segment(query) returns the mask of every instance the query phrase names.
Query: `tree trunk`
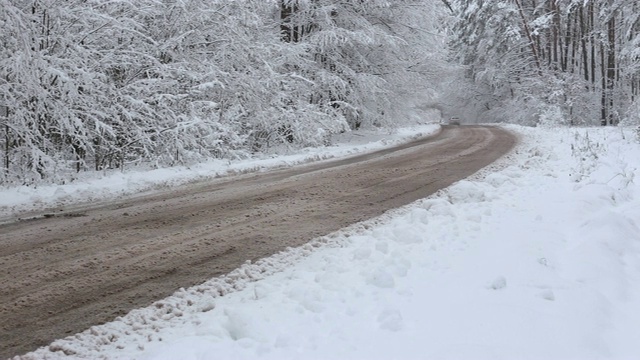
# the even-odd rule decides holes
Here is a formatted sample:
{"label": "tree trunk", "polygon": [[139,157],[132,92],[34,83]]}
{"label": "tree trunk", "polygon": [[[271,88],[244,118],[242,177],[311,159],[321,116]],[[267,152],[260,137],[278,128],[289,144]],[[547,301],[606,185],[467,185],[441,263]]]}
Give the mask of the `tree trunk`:
{"label": "tree trunk", "polygon": [[450,10],[453,15],[455,12],[452,6],[451,7],[451,3],[447,0],[442,0],[446,7]]}
{"label": "tree trunk", "polygon": [[596,55],[595,57],[596,49],[596,44],[594,30],[594,5],[592,1],[589,5],[590,26],[589,28],[590,32],[591,52],[591,78],[592,84],[595,90],[595,86],[596,76],[595,77],[596,70]]}
{"label": "tree trunk", "polygon": [[[11,147],[10,142],[11,141],[10,134],[10,129],[9,124],[5,125],[5,140],[4,138],[5,143],[5,147],[4,152],[5,150],[4,159],[4,171],[6,176],[8,176],[9,172],[10,164],[10,151]],[[8,115],[8,110],[7,110],[5,115],[9,116]]]}
{"label": "tree trunk", "polygon": [[588,53],[586,37],[587,31],[586,25],[584,17],[584,8],[581,6],[579,15],[580,21],[580,39],[582,50],[582,62],[584,74],[585,81],[589,82],[589,76],[588,57]]}
{"label": "tree trunk", "polygon": [[296,24],[293,18],[299,10],[298,0],[281,0],[280,5],[280,19],[281,39],[285,42],[299,42],[301,35],[301,26]]}
{"label": "tree trunk", "polygon": [[518,8],[521,19],[523,23],[523,27],[526,35],[529,41],[530,48],[536,64],[538,70],[541,70],[541,66],[538,54],[535,45],[534,41],[531,34],[527,19],[526,18],[524,12],[522,8],[519,0],[514,0]]}
{"label": "tree trunk", "polygon": [[607,91],[606,78],[607,74],[605,60],[605,45],[601,43],[600,48],[600,55],[601,77],[601,125],[606,127],[607,123]]}
{"label": "tree trunk", "polygon": [[557,5],[555,4],[555,0],[550,0],[550,10],[553,14],[552,37],[552,42],[551,47],[552,45],[553,66],[554,70],[558,70],[559,58],[558,50],[559,48],[559,36],[560,16],[557,9]]}
{"label": "tree trunk", "polygon": [[607,113],[608,117],[607,120],[609,125],[615,125],[616,119],[614,118],[615,114],[613,110],[613,91],[616,84],[616,53],[615,49],[616,45],[615,36],[616,33],[615,28],[616,24],[615,17],[615,11],[611,16],[611,18],[608,23],[608,32],[607,63],[607,94],[609,102],[607,105],[608,109]]}

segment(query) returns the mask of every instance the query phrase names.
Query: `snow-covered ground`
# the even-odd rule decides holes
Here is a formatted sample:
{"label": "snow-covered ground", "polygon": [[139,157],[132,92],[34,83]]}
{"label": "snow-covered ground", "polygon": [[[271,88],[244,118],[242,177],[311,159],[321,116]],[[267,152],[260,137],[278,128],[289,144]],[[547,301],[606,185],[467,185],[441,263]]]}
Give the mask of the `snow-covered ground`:
{"label": "snow-covered ground", "polygon": [[426,199],[313,241],[309,244],[242,267],[224,277],[181,291],[147,308],[135,310],[120,319],[56,341],[24,358],[69,358],[208,359],[628,359],[640,359],[639,325],[640,315],[640,183],[634,179],[640,159],[640,144],[632,129],[607,128],[587,129],[538,129],[508,127],[522,136],[522,141],[513,153],[481,172]]}

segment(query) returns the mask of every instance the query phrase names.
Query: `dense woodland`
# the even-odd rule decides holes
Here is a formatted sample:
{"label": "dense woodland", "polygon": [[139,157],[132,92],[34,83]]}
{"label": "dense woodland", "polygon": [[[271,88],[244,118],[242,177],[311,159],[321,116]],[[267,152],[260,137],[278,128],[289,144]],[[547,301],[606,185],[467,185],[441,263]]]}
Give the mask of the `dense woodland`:
{"label": "dense woodland", "polygon": [[210,158],[237,157],[279,145],[302,146],[323,144],[331,133],[367,126],[386,126],[402,115],[402,110],[433,91],[431,85],[438,72],[432,57],[443,57],[445,47],[438,16],[447,16],[440,4],[413,0],[386,1],[270,0],[68,0],[0,0],[0,183],[27,184],[43,181],[61,181],[69,178],[71,169],[76,172],[135,166],[142,163],[164,166],[187,164]]}
{"label": "dense woodland", "polygon": [[471,82],[466,91],[458,92],[455,101],[466,104],[467,115],[479,117],[481,121],[503,121],[531,125],[542,123],[574,125],[616,125],[622,122],[637,123],[640,116],[640,103],[636,100],[640,94],[640,0],[513,0],[507,1],[457,0],[452,3],[457,17],[453,30],[452,51],[464,67],[464,75],[458,80]]}
{"label": "dense woodland", "polygon": [[213,158],[235,158],[278,147],[299,147],[325,144],[331,134],[370,126],[391,127],[404,119],[411,108],[438,108],[446,116],[459,115],[467,122],[503,121],[531,125],[550,123],[574,125],[638,122],[640,104],[636,99],[640,91],[640,5],[638,0],[441,0],[115,0],[0,0],[0,184],[10,185],[70,181],[77,172],[130,168],[141,164],[159,166],[189,164]]}

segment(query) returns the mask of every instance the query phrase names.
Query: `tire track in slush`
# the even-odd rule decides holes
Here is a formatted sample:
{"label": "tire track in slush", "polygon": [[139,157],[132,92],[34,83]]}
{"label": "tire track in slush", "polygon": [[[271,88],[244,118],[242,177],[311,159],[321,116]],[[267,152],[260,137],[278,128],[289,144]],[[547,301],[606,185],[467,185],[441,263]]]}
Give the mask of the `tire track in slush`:
{"label": "tire track in slush", "polygon": [[0,358],[21,354],[48,344],[52,341],[108,321],[170,295],[181,287],[188,287],[229,272],[249,260],[254,261],[290,247],[299,246],[313,239],[427,196],[475,172],[494,161],[515,146],[516,137],[502,129],[491,126],[444,127],[439,134],[396,147],[354,157],[262,173],[223,178],[211,182],[191,184],[151,195],[142,195],[110,203],[79,205],[66,211],[83,216],[58,216],[34,220],[8,222],[0,225],[0,340]]}

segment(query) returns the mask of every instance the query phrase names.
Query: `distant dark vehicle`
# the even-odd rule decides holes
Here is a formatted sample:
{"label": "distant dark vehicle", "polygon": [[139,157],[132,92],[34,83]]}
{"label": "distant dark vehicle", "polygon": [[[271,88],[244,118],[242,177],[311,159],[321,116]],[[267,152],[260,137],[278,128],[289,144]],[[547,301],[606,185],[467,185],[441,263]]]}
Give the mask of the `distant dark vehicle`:
{"label": "distant dark vehicle", "polygon": [[454,125],[458,126],[461,125],[460,118],[458,117],[451,117],[449,121],[449,125]]}

